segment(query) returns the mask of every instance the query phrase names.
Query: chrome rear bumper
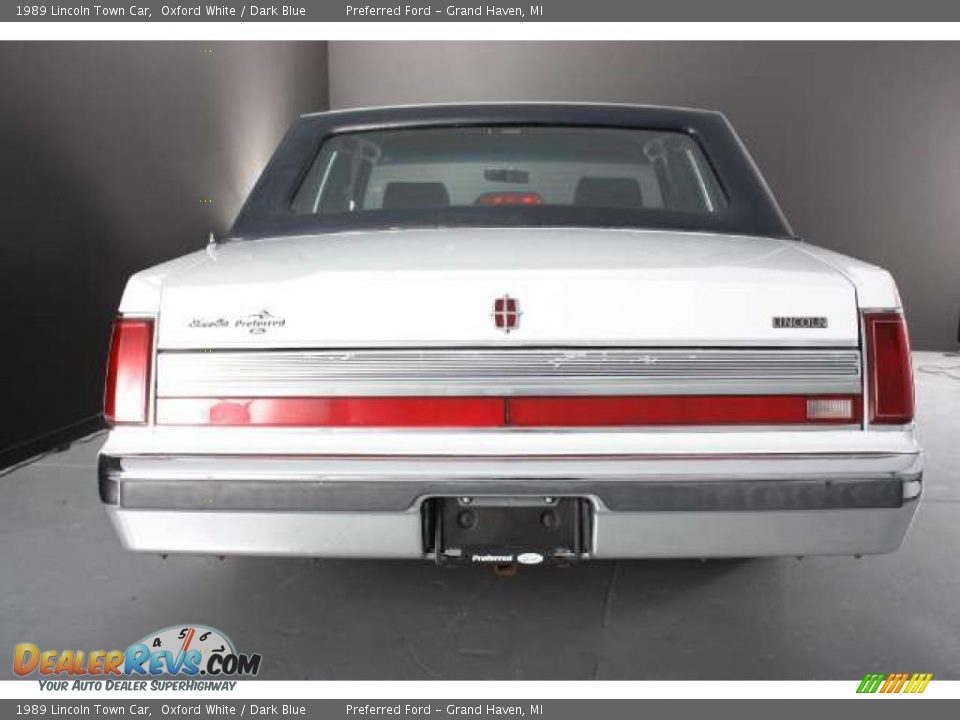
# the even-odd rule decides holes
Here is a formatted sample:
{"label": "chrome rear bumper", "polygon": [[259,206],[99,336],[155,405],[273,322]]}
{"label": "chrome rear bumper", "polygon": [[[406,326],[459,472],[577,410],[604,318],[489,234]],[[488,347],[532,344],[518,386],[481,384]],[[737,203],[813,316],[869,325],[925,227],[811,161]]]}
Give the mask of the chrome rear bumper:
{"label": "chrome rear bumper", "polygon": [[422,528],[422,503],[435,497],[586,497],[593,509],[588,558],[711,557],[824,554],[865,554],[891,552],[899,546],[917,509],[921,488],[919,456],[852,454],[832,458],[800,456],[661,459],[639,458],[332,458],[212,456],[101,456],[99,476],[100,495],[125,546],[135,551],[340,557],[419,558],[429,556]]}

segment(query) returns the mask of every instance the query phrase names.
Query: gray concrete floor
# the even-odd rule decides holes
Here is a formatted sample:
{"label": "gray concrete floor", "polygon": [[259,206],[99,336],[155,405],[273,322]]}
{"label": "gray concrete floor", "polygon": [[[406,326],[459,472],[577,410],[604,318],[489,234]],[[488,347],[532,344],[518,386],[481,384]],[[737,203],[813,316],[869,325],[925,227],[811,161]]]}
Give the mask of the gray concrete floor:
{"label": "gray concrete floor", "polygon": [[928,453],[925,500],[904,546],[894,555],[865,558],[819,558],[713,562],[673,561],[598,563],[565,569],[526,568],[513,578],[499,578],[485,568],[440,569],[421,563],[160,557],[123,552],[96,497],[94,470],[99,437],[0,478],[0,677],[10,677],[13,644],[27,640],[46,648],[121,648],[156,629],[180,623],[205,623],[227,632],[242,652],[262,652],[266,679],[806,679],[859,678],[866,672],[927,671],[942,679],[960,679],[960,378],[934,371],[948,365],[960,376],[960,358],[920,352],[916,357],[921,434]]}

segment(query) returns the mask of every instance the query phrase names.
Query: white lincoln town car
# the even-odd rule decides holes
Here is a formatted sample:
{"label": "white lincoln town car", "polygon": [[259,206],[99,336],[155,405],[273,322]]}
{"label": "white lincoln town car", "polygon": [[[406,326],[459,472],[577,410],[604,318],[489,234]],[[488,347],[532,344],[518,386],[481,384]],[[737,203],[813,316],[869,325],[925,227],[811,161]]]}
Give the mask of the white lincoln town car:
{"label": "white lincoln town car", "polygon": [[740,140],[721,113],[623,105],[473,104],[369,109],[306,115],[293,125],[253,189],[228,236],[195,253],[135,274],[126,286],[112,334],[104,408],[111,430],[99,460],[99,494],[125,547],[140,552],[424,559],[440,563],[570,563],[589,559],[887,553],[901,545],[921,498],[922,454],[914,434],[913,384],[907,332],[895,283],[881,268],[805,243],[793,232]]}

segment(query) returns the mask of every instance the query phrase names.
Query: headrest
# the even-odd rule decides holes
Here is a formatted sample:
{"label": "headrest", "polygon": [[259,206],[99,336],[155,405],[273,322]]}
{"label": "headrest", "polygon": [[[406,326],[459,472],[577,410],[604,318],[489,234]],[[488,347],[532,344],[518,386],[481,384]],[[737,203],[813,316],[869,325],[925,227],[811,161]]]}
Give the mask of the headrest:
{"label": "headrest", "polygon": [[441,207],[449,206],[450,202],[449,195],[444,184],[440,182],[391,182],[386,185],[383,197],[382,209],[407,209]]}

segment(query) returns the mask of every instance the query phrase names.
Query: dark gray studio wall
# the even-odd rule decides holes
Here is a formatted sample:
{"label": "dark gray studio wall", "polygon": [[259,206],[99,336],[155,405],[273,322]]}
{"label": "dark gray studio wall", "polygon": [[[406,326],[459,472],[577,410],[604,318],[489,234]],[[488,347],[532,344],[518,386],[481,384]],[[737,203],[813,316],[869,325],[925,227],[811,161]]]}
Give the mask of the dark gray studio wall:
{"label": "dark gray studio wall", "polygon": [[916,348],[955,347],[960,292],[960,43],[687,43],[683,42],[539,43],[387,43],[339,42],[330,44],[331,107],[402,103],[499,100],[578,100],[682,105],[718,109],[728,114],[755,156],[796,229],[812,242],[888,267],[897,275]]}
{"label": "dark gray studio wall", "polygon": [[201,247],[208,230],[223,231],[287,125],[299,113],[327,107],[326,47],[324,43],[4,43],[0,43],[0,300],[2,317],[0,461],[14,457],[16,445],[95,415],[100,411],[103,367],[110,324],[126,277],[133,271]]}

